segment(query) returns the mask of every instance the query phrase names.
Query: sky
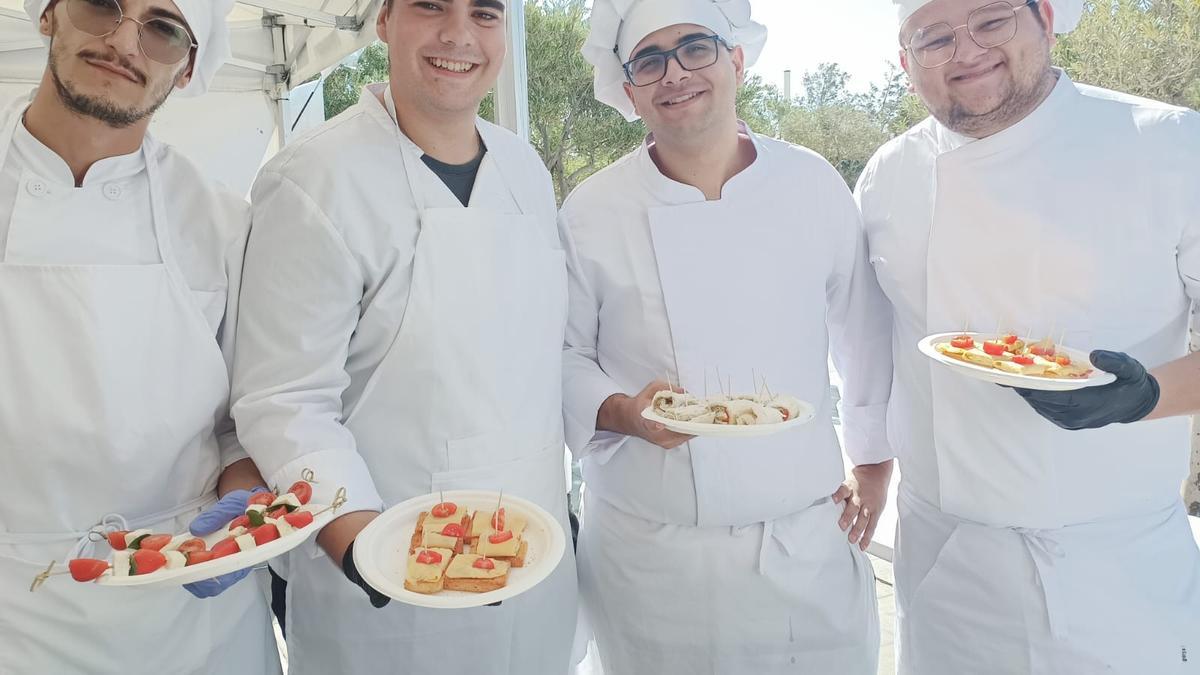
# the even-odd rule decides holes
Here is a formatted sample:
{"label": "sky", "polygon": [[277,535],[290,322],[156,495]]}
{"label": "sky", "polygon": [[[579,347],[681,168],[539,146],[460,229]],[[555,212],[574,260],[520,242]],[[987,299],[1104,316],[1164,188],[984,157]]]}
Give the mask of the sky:
{"label": "sky", "polygon": [[752,17],[768,26],[769,36],[763,55],[751,70],[782,89],[785,69],[792,69],[793,95],[799,95],[801,78],[805,71],[814,70],[821,62],[837,62],[851,75],[849,88],[854,91],[864,91],[874,82],[881,82],[890,62],[898,64],[896,9],[890,0],[753,0]]}

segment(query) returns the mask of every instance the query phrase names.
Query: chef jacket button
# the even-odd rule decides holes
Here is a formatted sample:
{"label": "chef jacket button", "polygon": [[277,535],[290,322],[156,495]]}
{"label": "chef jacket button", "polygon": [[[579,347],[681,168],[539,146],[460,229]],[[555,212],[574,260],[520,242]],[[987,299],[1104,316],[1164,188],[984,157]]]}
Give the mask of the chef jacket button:
{"label": "chef jacket button", "polygon": [[121,185],[114,183],[109,183],[104,186],[103,191],[105,197],[111,200],[115,201],[121,198],[123,191]]}
{"label": "chef jacket button", "polygon": [[39,197],[44,196],[48,191],[46,183],[40,180],[35,179],[29,181],[27,184],[27,190],[32,196]]}

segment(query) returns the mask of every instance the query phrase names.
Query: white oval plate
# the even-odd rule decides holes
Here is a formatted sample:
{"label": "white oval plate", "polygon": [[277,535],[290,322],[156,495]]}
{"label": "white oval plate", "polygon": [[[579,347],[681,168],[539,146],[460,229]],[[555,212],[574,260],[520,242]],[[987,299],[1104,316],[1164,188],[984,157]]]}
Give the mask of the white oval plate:
{"label": "white oval plate", "polygon": [[[314,522],[303,528],[248,551],[241,552],[206,562],[173,570],[162,568],[150,574],[120,577],[114,576],[111,569],[96,580],[96,584],[113,586],[182,585],[211,578],[261,564],[297,547],[336,517],[335,511],[329,510],[314,517]],[[216,532],[201,538],[205,541],[209,549],[229,535],[227,525]],[[314,513],[326,509],[325,505],[309,504],[300,508]]]}
{"label": "white oval plate", "polygon": [[695,436],[731,438],[746,438],[768,436],[808,423],[815,417],[815,410],[812,405],[800,400],[801,410],[797,417],[781,423],[754,425],[730,425],[697,423],[673,420],[658,415],[650,408],[644,409],[641,414],[643,418],[663,425],[668,429],[677,433]]}
{"label": "white oval plate", "polygon": [[[356,538],[353,552],[355,565],[365,581],[380,592],[403,603],[422,607],[452,609],[479,607],[514,597],[534,587],[554,571],[565,553],[566,537],[558,521],[545,510],[530,501],[505,493],[502,505],[509,514],[519,516],[527,522],[523,536],[529,545],[524,567],[510,569],[506,587],[485,593],[446,590],[436,594],[421,594],[404,589],[410,543],[419,515],[441,501],[441,495],[433,494],[413,498],[392,507],[371,522]],[[444,491],[444,498],[466,509],[494,510],[500,495],[493,491],[469,490]]]}
{"label": "white oval plate", "polygon": [[[966,333],[956,332],[931,335],[918,342],[918,349],[924,354],[935,361],[951,368],[964,375],[984,381],[1006,386],[1045,391],[1069,391],[1108,384],[1115,381],[1115,375],[1095,369],[1087,378],[1063,379],[1013,374],[990,368],[953,359],[938,352],[933,345],[948,342],[954,337],[965,334],[975,338],[977,342],[988,339],[994,339],[994,335],[978,333]],[[1089,354],[1080,351],[1056,345],[1056,350],[1067,354],[1074,363],[1090,363]]]}

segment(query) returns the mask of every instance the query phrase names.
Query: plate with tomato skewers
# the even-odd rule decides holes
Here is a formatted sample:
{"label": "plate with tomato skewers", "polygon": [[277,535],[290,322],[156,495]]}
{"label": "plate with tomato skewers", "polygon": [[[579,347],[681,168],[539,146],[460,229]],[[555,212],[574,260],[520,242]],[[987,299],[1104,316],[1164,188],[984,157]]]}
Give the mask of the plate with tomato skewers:
{"label": "plate with tomato skewers", "polygon": [[929,358],[966,376],[1000,385],[1046,391],[1067,391],[1108,384],[1115,380],[1113,374],[1097,370],[1092,366],[1088,353],[1057,344],[1048,339],[1036,340],[1012,334],[994,334],[958,332],[934,334],[923,339],[918,343],[918,349]]}
{"label": "plate with tomato skewers", "polygon": [[66,561],[67,571],[58,570],[55,562],[36,577],[30,590],[34,590],[52,576],[69,573],[76,581],[108,586],[182,585],[215,577],[258,565],[294,549],[336,517],[336,510],[345,503],[345,490],[339,490],[332,505],[310,503],[312,491],[307,479],[294,483],[286,493],[260,492],[251,497],[245,512],[217,531],[203,537],[195,537],[188,533],[172,535],[143,530],[108,532],[106,537],[113,554],[107,559],[81,558]]}

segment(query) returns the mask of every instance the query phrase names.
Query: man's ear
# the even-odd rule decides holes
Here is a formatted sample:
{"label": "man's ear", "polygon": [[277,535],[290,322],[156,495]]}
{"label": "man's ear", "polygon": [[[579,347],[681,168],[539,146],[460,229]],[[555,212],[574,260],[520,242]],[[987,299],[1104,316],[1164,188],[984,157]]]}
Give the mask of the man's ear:
{"label": "man's ear", "polygon": [[54,24],[53,11],[58,2],[51,2],[39,18],[39,33],[44,36],[51,37],[54,31]]}
{"label": "man's ear", "polygon": [[177,76],[175,79],[175,86],[179,89],[184,89],[190,82],[194,74],[195,60],[196,51],[193,50],[187,64]]}
{"label": "man's ear", "polygon": [[738,86],[743,85],[745,78],[745,55],[742,46],[735,46],[731,52],[731,59],[735,68],[736,79]]}
{"label": "man's ear", "polygon": [[385,1],[382,7],[377,18],[376,27],[376,33],[381,42],[387,43],[387,25],[392,5],[396,0]]}
{"label": "man's ear", "polygon": [[[635,99],[633,95],[633,86],[627,81],[623,83],[623,88],[631,104],[633,104],[635,111],[637,111],[637,104]],[[640,110],[639,113],[640,116]]]}

